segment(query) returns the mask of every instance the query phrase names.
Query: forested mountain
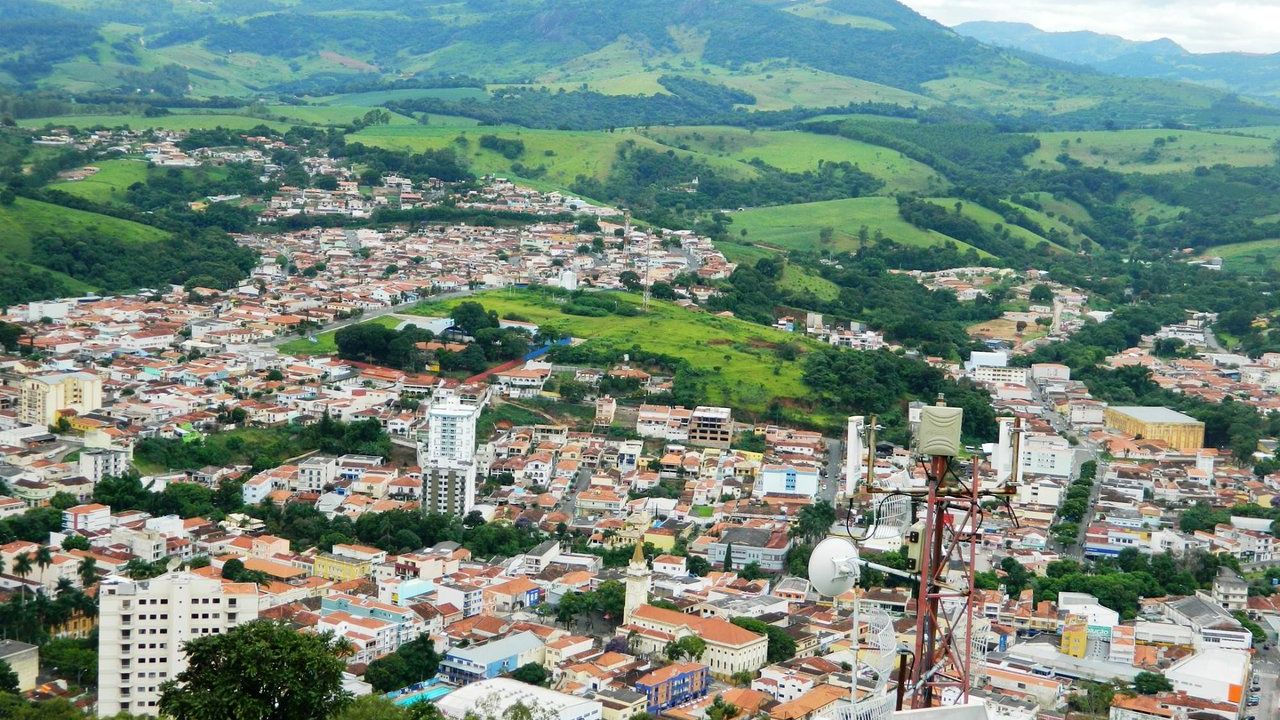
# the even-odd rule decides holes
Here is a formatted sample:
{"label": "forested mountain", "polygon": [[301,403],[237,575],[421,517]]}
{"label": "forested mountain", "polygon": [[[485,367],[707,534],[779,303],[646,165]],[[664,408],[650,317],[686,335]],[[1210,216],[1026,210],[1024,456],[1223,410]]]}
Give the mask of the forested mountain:
{"label": "forested mountain", "polygon": [[287,93],[321,95],[394,79],[417,85],[533,86],[559,90],[593,90],[608,95],[654,96],[667,93],[671,79],[693,78],[748,95],[738,106],[758,110],[838,106],[858,101],[922,107],[945,103],[992,113],[1056,117],[1064,127],[1084,126],[1114,115],[1120,123],[1166,120],[1203,124],[1230,99],[1216,91],[1176,84],[1137,83],[1020,52],[996,49],[955,33],[892,0],[424,0],[408,3],[397,0],[210,0],[199,4],[177,0],[33,0],[23,3],[15,22],[0,24],[0,82],[16,88],[68,91],[82,94],[125,93],[133,97],[183,99]]}
{"label": "forested mountain", "polygon": [[1266,99],[1280,105],[1280,54],[1255,54],[1238,52],[1192,53],[1168,38],[1145,42],[1133,41],[1121,37],[1084,31],[1068,32],[1047,32],[1025,23],[980,21],[961,24],[953,28],[956,32],[991,45],[1037,53],[1054,59],[1085,64],[1102,71],[1128,77],[1141,77],[1190,82]]}

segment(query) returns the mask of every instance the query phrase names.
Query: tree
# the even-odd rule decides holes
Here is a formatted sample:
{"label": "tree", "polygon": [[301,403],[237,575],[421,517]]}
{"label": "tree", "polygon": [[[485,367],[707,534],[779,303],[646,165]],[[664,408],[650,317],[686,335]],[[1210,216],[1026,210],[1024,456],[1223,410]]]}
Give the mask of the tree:
{"label": "tree", "polygon": [[[409,720],[410,716],[408,711],[396,705],[382,695],[374,694],[357,698],[351,703],[335,714],[331,716],[329,720]],[[430,703],[417,703],[421,705],[433,705]]]}
{"label": "tree", "polygon": [[738,573],[739,577],[749,581],[761,579],[767,577],[757,561],[752,561],[743,567]]}
{"label": "tree", "polygon": [[483,305],[474,301],[465,301],[454,307],[450,313],[456,327],[469,335],[474,336],[477,331],[488,328],[496,328],[500,325],[496,312],[486,311]]}
{"label": "tree", "polygon": [[433,641],[425,635],[401,646],[395,652],[371,662],[366,671],[365,678],[378,692],[389,692],[433,677],[438,669],[440,658],[434,649]]}
{"label": "tree", "polygon": [[686,565],[688,572],[692,575],[702,577],[706,576],[712,569],[710,562],[700,556],[689,556],[686,561]]}
{"label": "tree", "polygon": [[683,657],[692,660],[700,660],[706,649],[706,642],[700,636],[690,635],[668,643],[665,649],[665,653],[669,660],[678,661]]}
{"label": "tree", "polygon": [[91,546],[88,539],[81,535],[68,534],[64,539],[61,545],[63,550],[76,550],[89,551]]}
{"label": "tree", "polygon": [[837,518],[835,508],[825,499],[801,509],[797,516],[796,521],[791,531],[792,536],[803,539],[811,544],[815,543],[825,537]]}
{"label": "tree", "polygon": [[796,652],[796,641],[787,633],[784,628],[768,624],[754,618],[740,617],[730,619],[733,624],[755,633],[767,636],[768,640],[767,658],[769,663],[777,663],[794,657]]}
{"label": "tree", "polygon": [[228,718],[254,718],[258,720],[291,720],[305,718],[326,718],[350,703],[350,695],[341,688],[345,663],[338,657],[341,642],[331,636],[298,633],[286,625],[266,620],[256,620],[236,627],[224,634],[205,636],[183,643],[189,666],[174,679],[163,684],[159,712],[178,720],[224,720]]}
{"label": "tree", "polygon": [[19,692],[19,679],[17,675],[8,664],[5,660],[0,660],[0,693],[10,693],[15,694]]}
{"label": "tree", "polygon": [[619,279],[625,288],[632,291],[637,291],[642,287],[640,276],[635,272],[630,270],[626,270],[619,274]]}
{"label": "tree", "polygon": [[1054,294],[1052,290],[1048,285],[1042,284],[1037,284],[1030,289],[1029,298],[1032,303],[1041,304],[1052,302],[1054,298]]}
{"label": "tree", "polygon": [[540,663],[534,662],[528,662],[510,673],[511,678],[527,684],[539,686],[544,686],[548,679],[549,675],[547,671]]}
{"label": "tree", "polygon": [[1172,686],[1170,682],[1164,675],[1145,671],[1141,671],[1134,677],[1133,684],[1135,690],[1139,693],[1145,695],[1153,695],[1158,693],[1172,690]]}
{"label": "tree", "polygon": [[82,559],[78,565],[77,571],[82,587],[88,588],[94,584],[97,580],[97,574],[96,561],[94,557],[90,556]]}
{"label": "tree", "polygon": [[737,706],[725,701],[721,695],[717,694],[714,698],[712,703],[706,711],[707,720],[731,720],[739,715],[741,711]]}

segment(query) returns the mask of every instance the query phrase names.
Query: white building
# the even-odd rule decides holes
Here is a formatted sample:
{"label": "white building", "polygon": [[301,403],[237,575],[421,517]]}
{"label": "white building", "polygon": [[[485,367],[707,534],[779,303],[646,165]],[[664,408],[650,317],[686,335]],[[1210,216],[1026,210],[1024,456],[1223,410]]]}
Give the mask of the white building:
{"label": "white building", "polygon": [[128,451],[115,448],[86,448],[81,453],[78,460],[78,473],[96,484],[101,481],[103,477],[116,477],[124,475],[129,470],[130,456]]}
{"label": "white building", "polygon": [[109,717],[121,712],[156,716],[161,684],[175,677],[187,667],[182,644],[195,638],[224,633],[235,626],[257,618],[259,609],[258,587],[251,583],[228,583],[183,572],[172,572],[147,581],[134,581],[118,576],[106,578],[100,588],[98,717]]}
{"label": "white building", "polygon": [[817,494],[819,486],[819,475],[816,469],[788,465],[766,464],[760,470],[753,487],[753,496],[761,497],[767,494],[785,494],[812,497]]}
{"label": "white building", "polygon": [[95,503],[78,505],[64,510],[62,514],[63,530],[69,532],[84,532],[84,533],[105,531],[110,528],[111,518],[111,511],[108,506]]}
{"label": "white building", "polygon": [[1228,702],[1239,704],[1250,672],[1250,655],[1247,651],[1216,648],[1207,648],[1175,663],[1163,673],[1173,686],[1174,690],[1185,692],[1189,695],[1213,702]]}
{"label": "white building", "polygon": [[455,467],[471,464],[475,456],[476,438],[476,423],[479,413],[479,407],[465,404],[454,398],[448,398],[441,402],[432,403],[428,411],[428,438],[425,455],[420,458],[419,463],[423,468],[444,466]]}
{"label": "white building", "polygon": [[852,496],[855,488],[863,473],[865,418],[861,416],[850,416],[847,421],[845,469],[843,494],[847,497]]}
{"label": "white building", "polygon": [[458,720],[471,716],[486,718],[501,718],[506,716],[506,712],[518,703],[534,710],[534,716],[542,720],[602,720],[602,705],[598,700],[587,699],[532,685],[507,678],[493,678],[468,684],[436,701],[436,705],[446,717]]}
{"label": "white building", "polygon": [[1054,434],[1040,434],[1038,435],[1024,435],[1021,440],[1020,447],[1021,463],[1019,469],[1019,480],[1026,475],[1045,475],[1064,478],[1070,477],[1074,468],[1075,452],[1066,439]]}

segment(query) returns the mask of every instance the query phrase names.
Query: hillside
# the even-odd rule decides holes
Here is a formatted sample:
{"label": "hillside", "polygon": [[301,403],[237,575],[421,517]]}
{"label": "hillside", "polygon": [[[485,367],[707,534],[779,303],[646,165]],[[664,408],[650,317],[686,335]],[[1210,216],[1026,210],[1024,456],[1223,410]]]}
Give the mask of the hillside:
{"label": "hillside", "polygon": [[953,28],[956,32],[994,46],[1023,50],[1059,60],[1085,64],[1102,71],[1123,76],[1190,82],[1265,99],[1274,104],[1280,104],[1280,54],[1266,55],[1240,52],[1192,53],[1171,40],[1165,39],[1143,42],[1086,31],[1064,32],[1047,32],[1025,23],[980,21],[960,24]]}
{"label": "hillside", "polygon": [[[1120,80],[1037,56],[997,49],[957,34],[892,0],[697,0],[676,4],[663,0],[461,0],[427,0],[409,5],[389,0],[267,0],[249,5],[233,2],[45,0],[27,3],[21,32],[0,56],[0,80],[18,86],[91,93],[144,91],[148,99],[261,95],[326,97],[346,91],[378,93],[380,80],[408,78],[402,85],[480,93],[482,87],[505,93],[532,87],[654,99],[666,96],[690,118],[694,111],[777,110],[874,102],[923,107],[943,102],[992,112],[1033,113],[1059,117],[1066,126],[1097,125],[1105,119],[1146,123],[1169,117],[1200,123],[1241,114],[1220,91],[1174,84]],[[712,101],[673,91],[663,77],[694,79],[736,94]]]}

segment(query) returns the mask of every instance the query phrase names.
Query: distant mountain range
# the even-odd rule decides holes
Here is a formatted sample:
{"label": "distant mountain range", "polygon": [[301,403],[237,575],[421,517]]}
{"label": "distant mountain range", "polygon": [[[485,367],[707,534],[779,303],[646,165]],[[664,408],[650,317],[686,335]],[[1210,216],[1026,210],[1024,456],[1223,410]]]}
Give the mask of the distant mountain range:
{"label": "distant mountain range", "polygon": [[1048,32],[1026,23],[980,21],[960,24],[953,28],[956,32],[992,45],[1032,52],[1054,59],[1086,65],[1105,72],[1117,75],[1189,82],[1259,98],[1280,105],[1280,54],[1255,54],[1235,52],[1192,53],[1168,38],[1145,42],[1135,41],[1116,36],[1085,31],[1065,32]]}
{"label": "distant mountain range", "polygon": [[952,31],[891,0],[383,0],[42,0],[23,0],[0,27],[0,91],[11,88],[197,98],[296,95],[325,96],[388,80],[439,78],[500,90],[514,84],[569,91],[585,88],[610,95],[663,96],[670,90],[658,80],[679,75],[751,95],[739,105],[758,110],[843,106],[856,101],[927,107],[947,105],[1002,115],[1046,117],[1061,127],[1089,127],[1105,122],[1123,126],[1173,120],[1196,124],[1221,124],[1260,110],[1218,89],[1121,77],[1014,49],[996,48]]}

